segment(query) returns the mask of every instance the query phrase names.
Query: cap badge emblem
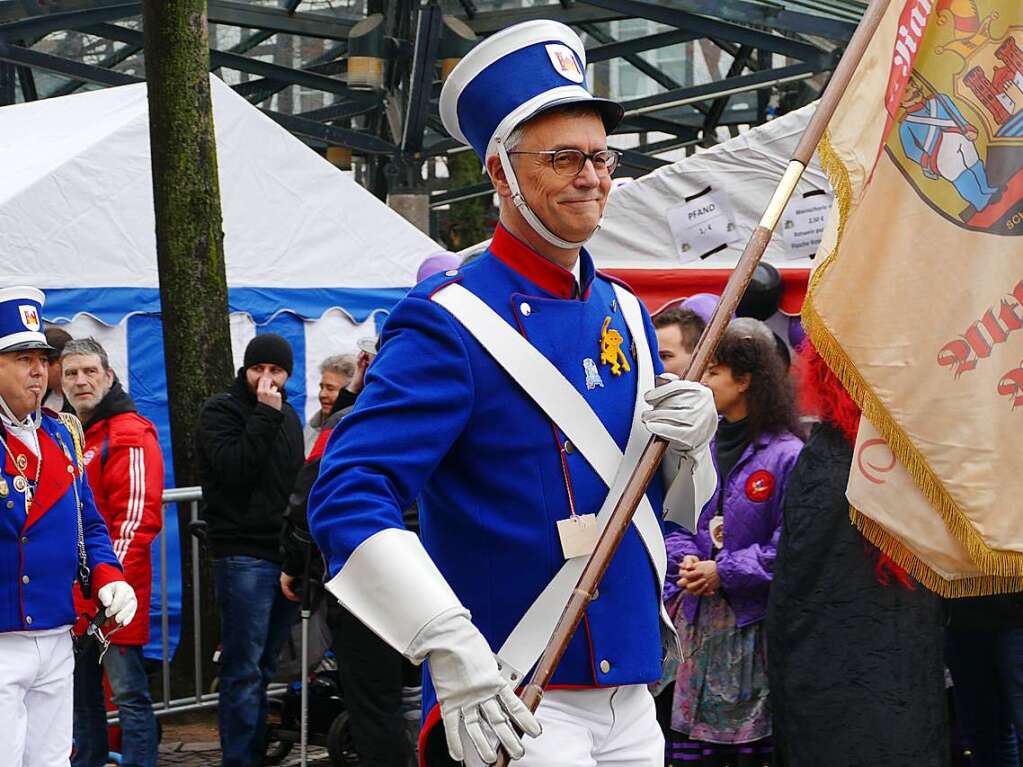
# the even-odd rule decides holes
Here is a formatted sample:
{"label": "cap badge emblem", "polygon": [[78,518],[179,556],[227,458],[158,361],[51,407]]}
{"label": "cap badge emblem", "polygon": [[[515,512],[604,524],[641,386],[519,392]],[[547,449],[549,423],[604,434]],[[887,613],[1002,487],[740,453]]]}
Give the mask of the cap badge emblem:
{"label": "cap badge emblem", "polygon": [[40,327],[40,323],[38,311],[36,307],[31,305],[20,305],[19,310],[23,325],[30,331],[39,331]]}
{"label": "cap badge emblem", "polygon": [[547,44],[546,50],[556,72],[569,81],[580,84],[584,82],[584,74],[574,52],[566,45],[557,43]]}

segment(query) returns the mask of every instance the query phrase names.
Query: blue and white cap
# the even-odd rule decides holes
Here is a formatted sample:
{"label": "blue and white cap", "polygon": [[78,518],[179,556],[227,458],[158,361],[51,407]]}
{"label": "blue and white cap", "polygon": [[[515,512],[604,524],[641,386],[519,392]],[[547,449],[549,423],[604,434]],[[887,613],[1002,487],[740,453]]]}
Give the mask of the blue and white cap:
{"label": "blue and white cap", "polygon": [[42,310],[45,299],[42,291],[34,287],[21,286],[0,289],[0,353],[36,349],[53,352],[53,348],[48,344],[43,331]]}
{"label": "blue and white cap", "polygon": [[599,111],[609,134],[623,117],[623,108],[614,101],[594,97],[587,88],[585,50],[579,36],[565,24],[551,20],[534,20],[512,26],[485,39],[462,59],[446,80],[440,96],[439,109],[444,126],[455,139],[471,146],[483,160],[497,152],[497,141],[505,139],[519,125],[542,112],[554,107],[575,103],[591,103]]}
{"label": "blue and white cap", "polygon": [[623,107],[613,101],[594,97],[586,86],[586,62],[584,46],[578,35],[565,25],[551,20],[534,20],[513,26],[487,38],[462,59],[448,77],[441,92],[439,110],[444,125],[452,137],[472,147],[483,161],[494,154],[499,157],[512,193],[512,201],[528,224],[547,242],[559,248],[578,248],[586,242],[566,241],[553,232],[529,207],[518,183],[505,142],[516,128],[544,111],[571,104],[591,104],[600,114],[609,134],[623,118]]}

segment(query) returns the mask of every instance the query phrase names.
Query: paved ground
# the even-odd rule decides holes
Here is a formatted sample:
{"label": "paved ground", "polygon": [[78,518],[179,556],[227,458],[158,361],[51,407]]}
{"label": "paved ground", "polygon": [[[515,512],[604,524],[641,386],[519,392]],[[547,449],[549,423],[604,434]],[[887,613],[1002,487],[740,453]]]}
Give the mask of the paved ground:
{"label": "paved ground", "polygon": [[[162,738],[158,763],[159,767],[220,767],[221,757],[217,733],[216,714],[212,711],[207,711],[171,717],[162,721]],[[330,764],[326,748],[310,747],[308,764],[325,766]],[[286,758],[279,763],[282,767],[293,767],[300,764],[298,744],[296,744]]]}
{"label": "paved ground", "polygon": [[[161,744],[158,763],[159,767],[218,767],[222,761],[218,742],[212,742],[165,742]],[[326,749],[310,747],[308,763],[314,765],[328,765],[329,761]],[[300,764],[299,750],[297,744],[288,756],[279,763],[282,767],[293,767]]]}

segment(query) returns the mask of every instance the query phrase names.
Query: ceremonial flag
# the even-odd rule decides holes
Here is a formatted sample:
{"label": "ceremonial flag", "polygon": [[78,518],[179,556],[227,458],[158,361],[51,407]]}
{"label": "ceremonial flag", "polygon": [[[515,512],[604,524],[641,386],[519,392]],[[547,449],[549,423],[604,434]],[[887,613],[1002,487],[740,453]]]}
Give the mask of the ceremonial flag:
{"label": "ceremonial flag", "polygon": [[813,277],[802,316],[810,338],[864,412],[848,491],[853,519],[865,535],[926,585],[947,597],[1023,589],[1023,276],[1023,4],[1018,0],[893,0],[818,150],[836,193],[836,204],[818,258],[825,259]]}

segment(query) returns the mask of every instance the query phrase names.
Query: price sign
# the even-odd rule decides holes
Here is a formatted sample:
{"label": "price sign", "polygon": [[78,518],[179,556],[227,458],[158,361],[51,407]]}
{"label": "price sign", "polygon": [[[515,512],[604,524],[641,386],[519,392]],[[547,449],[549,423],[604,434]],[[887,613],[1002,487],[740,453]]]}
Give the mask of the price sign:
{"label": "price sign", "polygon": [[734,214],[725,195],[708,191],[667,210],[666,215],[676,246],[676,252],[683,264],[704,258],[738,240],[742,237],[735,227]]}
{"label": "price sign", "polygon": [[818,250],[833,200],[830,194],[818,192],[810,192],[807,196],[792,200],[787,207],[780,224],[782,237],[790,258],[813,258]]}

